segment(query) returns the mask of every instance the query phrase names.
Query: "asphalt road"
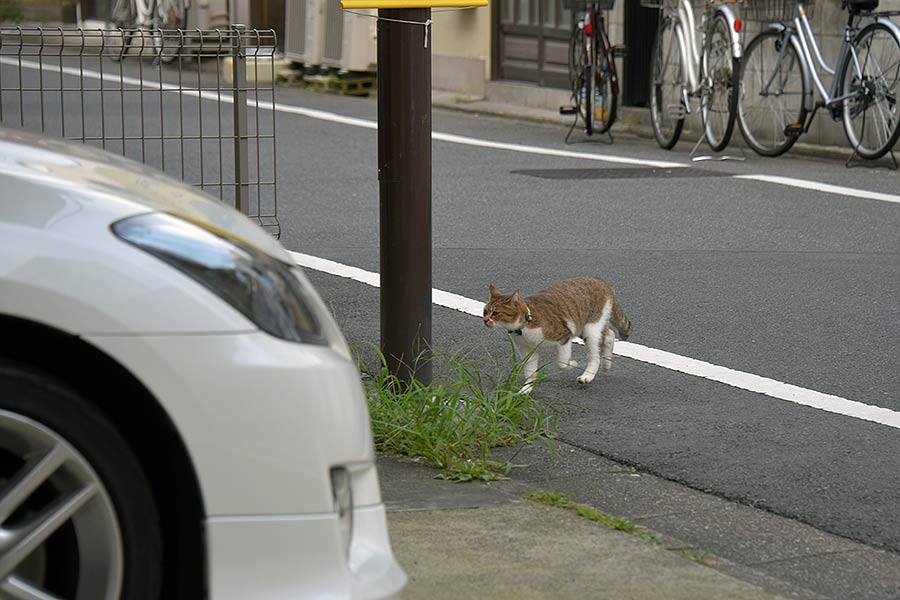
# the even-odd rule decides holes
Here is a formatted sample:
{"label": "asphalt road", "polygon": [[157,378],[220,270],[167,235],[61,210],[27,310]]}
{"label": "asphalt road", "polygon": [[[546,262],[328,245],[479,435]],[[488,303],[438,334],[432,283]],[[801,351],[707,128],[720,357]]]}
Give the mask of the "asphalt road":
{"label": "asphalt road", "polygon": [[[900,325],[900,205],[734,178],[728,174],[778,175],[887,193],[898,190],[898,174],[881,169],[845,169],[841,161],[788,157],[773,161],[750,156],[746,162],[700,163],[682,171],[664,171],[434,142],[433,194],[434,288],[486,300],[488,284],[531,293],[566,275],[595,274],[612,281],[635,328],[631,341],[894,411],[900,410],[900,371],[896,367]],[[900,432],[893,428],[813,409],[617,356],[612,373],[583,388],[567,372],[543,389],[561,405],[560,431],[565,440],[661,476],[790,517],[868,544],[900,552],[900,460],[897,453]],[[378,194],[374,130],[279,114],[279,213],[286,247],[371,271],[378,271]],[[435,110],[433,130],[497,141],[686,163],[689,144],[664,153],[648,141],[619,138],[613,146],[589,143],[566,147],[559,128]],[[311,273],[352,342],[378,341],[378,290],[330,275]],[[502,357],[509,347],[502,335],[492,336],[475,317],[435,307],[434,342],[438,348],[485,350]],[[374,120],[375,101],[322,96],[286,89],[278,101]],[[586,169],[589,179],[545,179],[521,171]]]}
{"label": "asphalt road", "polygon": [[[732,177],[743,173],[781,176],[890,194],[898,193],[900,175],[884,169],[844,168],[842,161],[786,156],[772,161],[749,154],[746,162],[689,163],[687,142],[666,153],[650,141],[619,137],[613,146],[594,142],[565,146],[563,128],[435,109],[433,130],[488,140],[605,155],[688,164],[686,169],[665,169],[484,148],[439,141],[433,143],[433,287],[479,300],[487,297],[488,283],[530,294],[565,276],[590,273],[610,280],[634,326],[633,342],[900,413],[900,204]],[[560,436],[568,442],[663,477],[814,525],[820,529],[900,553],[900,431],[895,428],[811,408],[618,356],[610,374],[585,387],[574,382],[576,373],[556,373],[540,392],[560,406]],[[278,216],[287,248],[373,271],[378,271],[378,192],[375,130],[281,112],[277,114]],[[379,339],[379,290],[337,276],[309,271],[351,342],[361,347]],[[433,340],[437,349],[464,349],[504,356],[510,347],[502,335],[491,335],[475,317],[435,306]],[[282,89],[278,102],[375,121],[376,101]]]}

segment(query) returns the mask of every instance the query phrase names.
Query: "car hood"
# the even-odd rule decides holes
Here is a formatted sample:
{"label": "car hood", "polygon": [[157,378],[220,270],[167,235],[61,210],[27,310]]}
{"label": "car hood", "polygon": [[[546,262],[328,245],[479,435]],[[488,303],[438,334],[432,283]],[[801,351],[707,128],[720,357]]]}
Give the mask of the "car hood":
{"label": "car hood", "polygon": [[27,183],[28,195],[24,198],[11,193],[3,193],[0,202],[0,220],[36,228],[52,229],[63,220],[70,218],[104,218],[110,223],[125,217],[152,211],[169,213],[206,227],[211,230],[224,232],[287,262],[292,262],[280,244],[259,226],[234,209],[192,187],[148,166],[88,145],[69,142],[22,130],[0,127],[0,188],[9,191],[17,187],[13,182]]}

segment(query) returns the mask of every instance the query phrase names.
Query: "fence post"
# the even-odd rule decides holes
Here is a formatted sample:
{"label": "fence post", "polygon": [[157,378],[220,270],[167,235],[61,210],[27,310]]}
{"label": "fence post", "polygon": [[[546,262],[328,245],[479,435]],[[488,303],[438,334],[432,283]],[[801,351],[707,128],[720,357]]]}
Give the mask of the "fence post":
{"label": "fence post", "polygon": [[250,203],[249,194],[249,180],[247,96],[247,82],[246,51],[243,44],[244,25],[234,24],[232,28],[233,109],[234,117],[234,162],[235,208],[244,214],[248,216]]}

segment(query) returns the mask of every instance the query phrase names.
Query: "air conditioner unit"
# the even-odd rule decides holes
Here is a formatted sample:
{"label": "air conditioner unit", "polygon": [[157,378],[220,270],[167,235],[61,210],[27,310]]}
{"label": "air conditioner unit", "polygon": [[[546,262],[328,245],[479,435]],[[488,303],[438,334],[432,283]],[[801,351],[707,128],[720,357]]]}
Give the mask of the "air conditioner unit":
{"label": "air conditioner unit", "polygon": [[328,2],[325,8],[325,40],[322,58],[323,64],[349,71],[374,71],[377,60],[377,23],[375,17],[378,10],[372,9],[349,12],[341,10],[339,2]]}
{"label": "air conditioner unit", "polygon": [[289,59],[309,65],[318,65],[322,63],[322,57],[325,39],[325,16],[327,4],[337,4],[333,0],[329,3],[325,0],[294,0],[285,3],[285,56]]}

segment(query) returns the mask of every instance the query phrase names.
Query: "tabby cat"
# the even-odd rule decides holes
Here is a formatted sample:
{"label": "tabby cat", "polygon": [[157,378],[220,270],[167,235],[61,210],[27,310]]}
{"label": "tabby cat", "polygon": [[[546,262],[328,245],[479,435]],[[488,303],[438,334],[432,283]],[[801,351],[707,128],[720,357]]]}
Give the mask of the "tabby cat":
{"label": "tabby cat", "polygon": [[520,391],[527,394],[533,387],[539,362],[538,350],[541,345],[555,345],[557,352],[557,363],[563,370],[577,366],[577,362],[571,359],[572,341],[576,335],[584,339],[588,357],[585,371],[576,379],[581,384],[591,383],[602,364],[603,372],[610,370],[615,336],[609,325],[614,325],[622,341],[627,339],[632,330],[631,322],[625,315],[610,284],[599,278],[581,276],[563,280],[538,293],[522,298],[518,289],[510,294],[502,294],[493,285],[489,285],[490,297],[484,308],[483,322],[487,327],[506,331],[512,335],[521,354],[527,357],[524,369],[526,384]]}

